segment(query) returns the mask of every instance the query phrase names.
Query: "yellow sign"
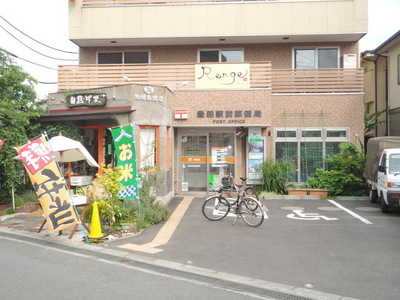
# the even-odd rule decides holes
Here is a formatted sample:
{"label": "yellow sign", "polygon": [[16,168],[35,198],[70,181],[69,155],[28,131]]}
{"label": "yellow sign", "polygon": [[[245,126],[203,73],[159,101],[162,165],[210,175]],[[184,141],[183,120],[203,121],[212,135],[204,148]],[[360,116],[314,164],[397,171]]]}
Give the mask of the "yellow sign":
{"label": "yellow sign", "polygon": [[46,218],[49,231],[52,233],[60,231],[74,225],[78,222],[77,217],[72,205],[72,202],[63,177],[61,175],[53,154],[48,145],[46,138],[42,137],[32,140],[16,149],[20,158],[24,164],[26,170],[29,176]]}
{"label": "yellow sign", "polygon": [[218,64],[196,64],[195,69],[195,88],[198,89],[250,89],[250,64],[228,64],[220,63]]}

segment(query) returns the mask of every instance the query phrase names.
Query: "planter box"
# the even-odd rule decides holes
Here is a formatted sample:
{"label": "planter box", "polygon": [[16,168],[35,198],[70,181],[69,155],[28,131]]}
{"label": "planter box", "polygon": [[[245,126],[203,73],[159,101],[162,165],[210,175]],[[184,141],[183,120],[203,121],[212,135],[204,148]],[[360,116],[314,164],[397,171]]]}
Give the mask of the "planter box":
{"label": "planter box", "polygon": [[321,197],[328,197],[328,190],[324,189],[310,189],[309,191],[309,195],[317,195]]}
{"label": "planter box", "polygon": [[310,195],[324,197],[328,197],[328,190],[324,189],[288,189],[288,195]]}
{"label": "planter box", "polygon": [[288,195],[308,195],[308,189],[288,189]]}

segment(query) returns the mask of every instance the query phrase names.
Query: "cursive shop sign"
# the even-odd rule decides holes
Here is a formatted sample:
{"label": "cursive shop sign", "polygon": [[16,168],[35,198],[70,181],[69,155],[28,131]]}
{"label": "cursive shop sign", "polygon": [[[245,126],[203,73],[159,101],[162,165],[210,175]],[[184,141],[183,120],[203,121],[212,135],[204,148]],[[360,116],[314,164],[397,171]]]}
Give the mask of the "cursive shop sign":
{"label": "cursive shop sign", "polygon": [[250,64],[197,64],[195,67],[195,74],[196,78],[195,83],[195,87],[198,89],[250,89]]}

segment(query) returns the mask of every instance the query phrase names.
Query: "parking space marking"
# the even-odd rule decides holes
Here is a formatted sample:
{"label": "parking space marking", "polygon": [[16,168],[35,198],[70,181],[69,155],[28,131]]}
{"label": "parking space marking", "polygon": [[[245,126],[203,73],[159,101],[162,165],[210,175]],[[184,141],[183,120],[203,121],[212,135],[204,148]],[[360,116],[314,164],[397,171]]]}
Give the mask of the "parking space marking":
{"label": "parking space marking", "polygon": [[342,210],[346,212],[354,217],[358,219],[364,223],[369,225],[373,224],[373,223],[357,214],[354,212],[346,208],[335,201],[333,200],[327,200]]}
{"label": "parking space marking", "polygon": [[339,220],[336,218],[331,218],[321,215],[320,215],[317,213],[306,213],[302,210],[293,210],[293,213],[287,215],[288,218],[300,220],[308,220],[312,221],[317,220],[321,220],[321,219],[329,221],[335,220]]}

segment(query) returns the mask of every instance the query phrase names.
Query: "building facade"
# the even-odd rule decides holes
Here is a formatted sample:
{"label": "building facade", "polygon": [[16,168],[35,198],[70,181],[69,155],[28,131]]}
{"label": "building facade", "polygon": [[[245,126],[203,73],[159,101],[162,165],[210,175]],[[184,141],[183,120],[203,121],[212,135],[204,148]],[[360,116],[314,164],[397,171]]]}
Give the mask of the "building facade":
{"label": "building facade", "polygon": [[[289,180],[296,183],[305,182],[315,169],[323,166],[323,158],[339,151],[338,146],[343,141],[355,142],[363,133],[364,72],[359,68],[358,53],[358,41],[367,31],[367,0],[253,1],[197,1],[183,0],[159,1],[122,0],[118,1],[76,0],[69,4],[69,38],[79,46],[79,65],[59,67],[58,93],[50,95],[48,119],[57,112],[60,121],[72,114],[79,116],[83,130],[89,126],[113,126],[133,122],[138,128],[138,140],[153,141],[154,158],[151,163],[155,165],[164,183],[157,193],[162,196],[180,193],[208,192],[210,183],[216,185],[222,176],[230,173],[237,177],[247,177],[250,183],[259,184],[261,175],[259,164],[268,158],[293,162],[297,171]],[[92,107],[68,107],[60,101],[68,94],[86,94],[96,92],[106,94],[107,104],[99,109],[108,116],[95,118]],[[99,162],[104,158],[105,151],[98,151]],[[150,153],[143,145],[140,153]],[[106,142],[97,148],[107,149]],[[108,140],[103,135],[96,139]]]}
{"label": "building facade", "polygon": [[365,78],[365,104],[371,114],[384,111],[378,119],[379,123],[375,130],[367,133],[367,137],[390,136],[400,136],[400,100],[399,96],[400,92],[400,31],[399,31],[373,50],[368,50],[361,53],[361,66],[366,69]]}

